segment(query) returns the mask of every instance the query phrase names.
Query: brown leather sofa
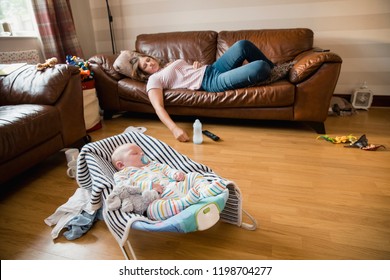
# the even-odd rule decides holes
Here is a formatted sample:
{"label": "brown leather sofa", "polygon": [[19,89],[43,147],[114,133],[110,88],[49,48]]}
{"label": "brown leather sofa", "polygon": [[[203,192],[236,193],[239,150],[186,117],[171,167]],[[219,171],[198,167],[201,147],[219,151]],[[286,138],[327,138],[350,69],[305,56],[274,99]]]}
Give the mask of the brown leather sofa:
{"label": "brown leather sofa", "polygon": [[[258,46],[274,63],[278,64],[290,61],[297,61],[286,78],[273,83],[223,92],[214,93],[182,89],[170,90],[165,90],[165,105],[168,112],[172,115],[186,115],[200,117],[235,118],[246,119],[302,121],[310,125],[319,133],[325,133],[324,121],[327,117],[329,105],[339,76],[342,60],[338,55],[332,52],[326,52],[318,48],[313,48],[313,31],[302,27],[294,29],[256,30],[224,31],[218,32],[210,31],[176,32],[138,35],[136,40],[135,51],[162,58],[168,61],[180,58],[189,62],[198,61],[204,64],[211,64],[235,42],[242,39],[250,40]],[[118,55],[104,55],[100,54],[88,59],[95,74],[96,89],[101,107],[104,111],[106,118],[111,116],[114,112],[123,111],[155,113],[145,92],[145,83],[139,82],[121,74],[115,70],[113,65]]]}
{"label": "brown leather sofa", "polygon": [[43,71],[37,71],[34,65],[26,65],[6,76],[0,76],[0,184],[40,162],[56,152],[77,142],[86,140],[86,131],[84,122],[82,89],[79,71],[77,67],[61,64]]}

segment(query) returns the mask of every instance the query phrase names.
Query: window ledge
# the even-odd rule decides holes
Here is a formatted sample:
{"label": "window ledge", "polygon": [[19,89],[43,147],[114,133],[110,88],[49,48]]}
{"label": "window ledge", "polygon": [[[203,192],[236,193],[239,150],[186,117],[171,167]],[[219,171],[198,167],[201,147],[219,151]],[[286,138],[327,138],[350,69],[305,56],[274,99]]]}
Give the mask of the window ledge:
{"label": "window ledge", "polygon": [[38,36],[34,35],[14,35],[10,36],[0,35],[0,39],[23,39],[34,38],[38,38]]}

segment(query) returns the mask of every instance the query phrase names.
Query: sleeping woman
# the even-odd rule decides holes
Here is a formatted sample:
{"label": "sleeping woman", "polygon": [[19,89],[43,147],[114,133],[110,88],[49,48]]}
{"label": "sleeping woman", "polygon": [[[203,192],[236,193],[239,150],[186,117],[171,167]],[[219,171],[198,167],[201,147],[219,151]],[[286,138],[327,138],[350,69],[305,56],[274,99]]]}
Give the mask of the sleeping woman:
{"label": "sleeping woman", "polygon": [[[251,42],[247,40],[240,40],[234,44],[216,61],[211,65],[203,65],[196,60],[192,65],[181,59],[176,60],[165,65],[155,58],[147,55],[138,55],[129,60],[132,67],[132,77],[138,80],[147,81],[147,94],[159,118],[167,127],[172,133],[176,139],[182,142],[189,142],[189,135],[173,121],[165,109],[163,91],[165,89],[179,89],[202,90],[210,92],[217,92],[247,87],[264,81],[269,77],[274,64]],[[249,62],[243,65],[244,60]]]}

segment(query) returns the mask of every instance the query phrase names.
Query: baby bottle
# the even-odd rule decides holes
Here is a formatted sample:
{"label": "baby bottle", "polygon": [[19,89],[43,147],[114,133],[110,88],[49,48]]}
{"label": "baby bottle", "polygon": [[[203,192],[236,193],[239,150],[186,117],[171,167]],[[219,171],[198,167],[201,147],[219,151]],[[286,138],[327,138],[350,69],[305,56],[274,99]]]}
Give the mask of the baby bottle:
{"label": "baby bottle", "polygon": [[203,141],[202,129],[202,125],[198,118],[196,120],[193,125],[193,143],[196,144],[201,144]]}

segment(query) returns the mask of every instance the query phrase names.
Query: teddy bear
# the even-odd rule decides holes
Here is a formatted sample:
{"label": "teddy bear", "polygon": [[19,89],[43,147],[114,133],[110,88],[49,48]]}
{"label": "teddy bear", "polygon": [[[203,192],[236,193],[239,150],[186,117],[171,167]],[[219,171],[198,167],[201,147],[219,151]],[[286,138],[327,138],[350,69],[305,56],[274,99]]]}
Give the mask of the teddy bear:
{"label": "teddy bear", "polygon": [[53,57],[48,59],[44,62],[46,63],[40,63],[36,65],[36,69],[39,71],[43,71],[45,69],[49,67],[51,68],[55,66],[53,65],[56,65],[58,61],[56,57]]}
{"label": "teddy bear", "polygon": [[159,194],[154,190],[146,190],[142,192],[139,187],[135,186],[126,186],[118,188],[114,188],[106,200],[107,207],[110,211],[121,209],[125,212],[133,212],[139,214],[143,214],[146,210],[149,204],[153,201],[159,198]]}

